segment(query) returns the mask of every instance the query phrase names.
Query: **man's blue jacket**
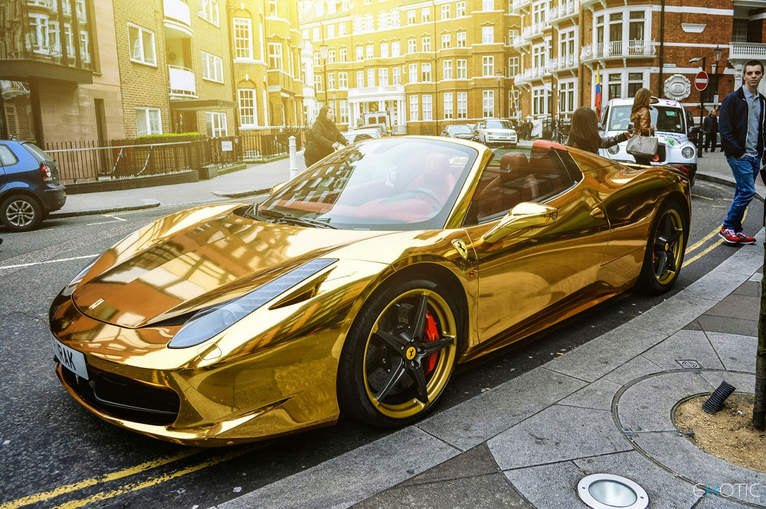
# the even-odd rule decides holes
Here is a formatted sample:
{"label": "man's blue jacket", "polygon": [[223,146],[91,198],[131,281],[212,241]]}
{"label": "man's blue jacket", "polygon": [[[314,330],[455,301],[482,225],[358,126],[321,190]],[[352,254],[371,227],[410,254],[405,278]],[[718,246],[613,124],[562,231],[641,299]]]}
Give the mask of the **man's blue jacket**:
{"label": "man's blue jacket", "polygon": [[[719,120],[719,128],[722,148],[726,156],[738,158],[744,155],[746,151],[746,140],[748,128],[748,105],[744,93],[743,86],[726,97],[721,105]],[[761,107],[758,136],[757,153],[764,160],[764,148],[766,144],[766,98],[759,92],[758,97]]]}

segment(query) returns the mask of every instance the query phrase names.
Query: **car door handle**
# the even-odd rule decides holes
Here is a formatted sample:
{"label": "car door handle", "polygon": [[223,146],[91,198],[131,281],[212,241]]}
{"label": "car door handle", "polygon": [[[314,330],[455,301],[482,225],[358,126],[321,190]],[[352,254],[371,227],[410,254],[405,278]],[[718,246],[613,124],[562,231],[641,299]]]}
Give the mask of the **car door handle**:
{"label": "car door handle", "polygon": [[594,218],[604,219],[605,217],[605,213],[603,209],[601,207],[597,206],[592,209],[590,215]]}

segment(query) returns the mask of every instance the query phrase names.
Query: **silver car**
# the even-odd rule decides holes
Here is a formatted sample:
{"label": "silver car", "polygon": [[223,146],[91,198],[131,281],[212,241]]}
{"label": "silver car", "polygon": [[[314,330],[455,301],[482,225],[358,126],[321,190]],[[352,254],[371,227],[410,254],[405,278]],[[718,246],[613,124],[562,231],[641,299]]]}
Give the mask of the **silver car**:
{"label": "silver car", "polygon": [[508,146],[515,147],[518,142],[518,137],[510,121],[497,119],[488,119],[478,123],[474,132],[474,140],[489,146]]}

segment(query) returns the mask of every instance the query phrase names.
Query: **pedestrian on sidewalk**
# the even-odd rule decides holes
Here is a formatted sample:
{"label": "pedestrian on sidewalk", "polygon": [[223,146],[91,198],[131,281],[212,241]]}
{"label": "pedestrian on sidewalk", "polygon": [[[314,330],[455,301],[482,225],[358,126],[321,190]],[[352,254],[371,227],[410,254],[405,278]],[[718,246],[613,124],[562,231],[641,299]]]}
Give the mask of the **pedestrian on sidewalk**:
{"label": "pedestrian on sidewalk", "polygon": [[631,134],[627,131],[614,136],[604,137],[600,136],[598,128],[598,121],[595,113],[591,108],[585,107],[580,107],[573,114],[569,131],[569,135],[565,145],[587,151],[597,154],[599,148],[608,148],[624,141],[630,138]]}
{"label": "pedestrian on sidewalk", "polygon": [[704,152],[715,152],[717,145],[717,137],[719,129],[717,116],[718,114],[718,108],[714,108],[705,118],[703,122],[703,129],[705,136]]}
{"label": "pedestrian on sidewalk", "polygon": [[743,232],[742,221],[745,211],[755,195],[755,179],[761,169],[766,143],[766,98],[758,92],[758,86],[764,75],[764,66],[760,61],[752,60],[745,64],[743,74],[743,85],[725,98],[721,106],[719,125],[723,150],[736,182],[734,198],[719,234],[726,244],[733,245],[755,244],[755,238],[748,236]]}
{"label": "pedestrian on sidewalk", "polygon": [[337,150],[340,146],[348,144],[348,140],[341,134],[334,121],[334,117],[333,110],[328,106],[323,106],[320,110],[318,117],[312,127],[306,149],[304,153],[304,159],[307,168]]}
{"label": "pedestrian on sidewalk", "polygon": [[[652,94],[651,90],[644,88],[640,88],[636,93],[631,111],[630,120],[634,125],[634,129],[633,136],[654,136],[654,125],[651,124],[651,116],[649,106],[651,100]],[[634,156],[636,163],[649,166],[651,163],[651,159],[647,157],[642,157]]]}

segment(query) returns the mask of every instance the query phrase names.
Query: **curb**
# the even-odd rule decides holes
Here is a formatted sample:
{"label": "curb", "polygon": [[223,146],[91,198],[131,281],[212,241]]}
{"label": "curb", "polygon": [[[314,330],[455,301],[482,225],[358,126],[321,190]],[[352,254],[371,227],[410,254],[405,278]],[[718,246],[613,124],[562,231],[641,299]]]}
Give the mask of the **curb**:
{"label": "curb", "polygon": [[159,207],[162,204],[158,201],[153,199],[140,199],[144,203],[140,205],[130,206],[95,209],[90,209],[68,212],[52,212],[48,217],[49,219],[74,217],[92,215],[98,215],[126,211],[147,209]]}
{"label": "curb", "polygon": [[271,188],[265,188],[261,189],[248,190],[239,192],[211,191],[213,195],[224,198],[238,198],[262,194],[266,194],[270,192]]}

